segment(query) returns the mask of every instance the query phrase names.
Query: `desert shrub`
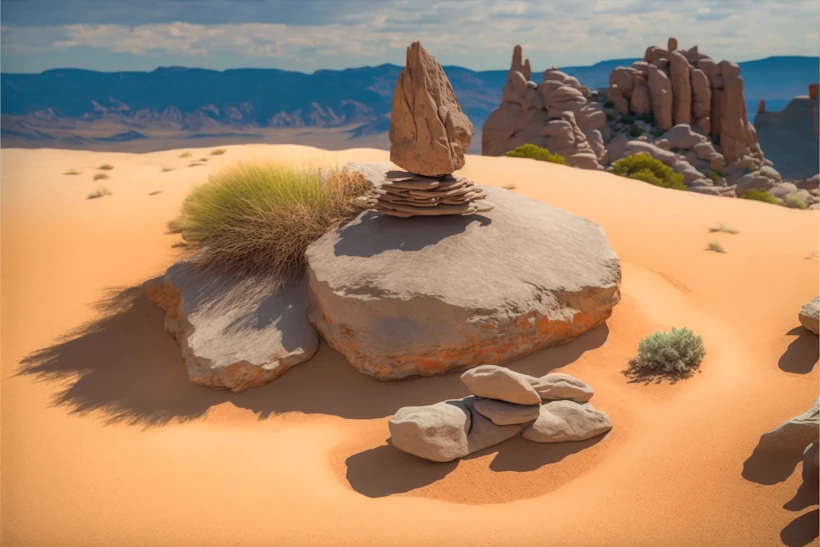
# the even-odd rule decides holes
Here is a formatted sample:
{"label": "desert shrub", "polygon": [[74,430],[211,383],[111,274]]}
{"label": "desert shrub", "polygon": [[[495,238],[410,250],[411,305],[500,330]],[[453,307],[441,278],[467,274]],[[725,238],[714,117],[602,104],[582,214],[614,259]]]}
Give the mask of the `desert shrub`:
{"label": "desert shrub", "polygon": [[192,153],[189,151],[185,151],[187,152],[184,152],[178,157],[183,158],[187,158],[192,156]]}
{"label": "desert shrub", "polygon": [[652,114],[651,113],[649,114],[645,114],[637,117],[637,119],[644,122],[645,123],[650,124],[653,122],[654,118]]}
{"label": "desert shrub", "polygon": [[155,190],[148,194],[149,196],[153,196],[162,193],[162,190]]}
{"label": "desert shrub", "polygon": [[317,169],[299,169],[273,163],[245,163],[226,169],[211,176],[209,182],[195,188],[184,201],[181,217],[168,224],[171,232],[180,232],[186,242],[199,249],[197,260],[203,267],[242,274],[271,274],[284,278],[292,278],[302,273],[305,263],[304,253],[308,245],[343,222],[352,219],[361,209],[353,200],[369,192],[369,185],[360,173],[343,169],[323,172]]}
{"label": "desert shrub", "polygon": [[633,116],[630,116],[626,115],[628,116],[623,116],[620,120],[620,122],[626,125],[629,125],[634,123],[635,119]]}
{"label": "desert shrub", "polygon": [[94,181],[106,179],[110,178],[108,174],[104,173],[96,173],[93,177],[93,179]]}
{"label": "desert shrub", "polygon": [[709,229],[710,232],[719,232],[731,234],[738,234],[739,232],[738,230],[732,227],[724,222],[722,222],[716,226]]}
{"label": "desert shrub", "polygon": [[613,121],[615,120],[615,116],[610,113],[606,113],[606,117],[607,121]]}
{"label": "desert shrub", "polygon": [[707,244],[707,250],[723,254],[724,253],[726,253],[725,249],[720,242],[716,241],[712,241]]}
{"label": "desert shrub", "polygon": [[87,199],[95,199],[100,198],[106,196],[113,195],[113,193],[108,189],[104,187],[101,187],[94,191],[88,194]]}
{"label": "desert shrub", "polygon": [[630,368],[637,371],[649,371],[676,374],[686,374],[699,365],[706,353],[701,337],[696,335],[688,328],[678,329],[674,328],[669,332],[656,332],[646,337],[639,344],[638,355],[630,361]]}
{"label": "desert shrub", "polygon": [[615,107],[615,105],[612,101],[608,100],[606,100],[603,105],[605,107],[603,108],[608,108],[610,109]]}
{"label": "desert shrub", "polygon": [[635,125],[630,126],[630,135],[633,137],[640,137],[643,133],[640,128]]}
{"label": "desert shrub", "polygon": [[63,174],[66,175],[80,175],[81,173],[82,172],[75,169],[70,169]]}
{"label": "desert shrub", "polygon": [[764,191],[756,189],[749,189],[743,193],[740,197],[743,199],[759,201],[772,204],[780,205],[782,203],[779,199]]}
{"label": "desert shrub", "polygon": [[795,193],[789,193],[785,199],[785,203],[788,207],[792,208],[803,209],[807,209],[808,205],[802,198],[802,197]]}
{"label": "desert shrub", "polygon": [[660,161],[653,158],[649,155],[644,153],[638,153],[638,154],[622,158],[616,161],[613,165],[613,173],[617,175],[624,176],[649,183],[661,187],[682,190],[687,189],[683,183],[683,175],[675,173],[671,168]]}
{"label": "desert shrub", "polygon": [[163,172],[169,172],[174,170],[174,168],[170,167],[164,167],[160,170]]}
{"label": "desert shrub", "polygon": [[708,178],[714,182],[719,182],[722,177],[722,175],[716,171],[715,171],[711,169],[707,171],[706,176]]}
{"label": "desert shrub", "polygon": [[527,158],[536,160],[549,162],[564,165],[568,165],[566,159],[559,155],[551,153],[548,149],[532,144],[525,144],[507,152],[505,156],[512,157]]}
{"label": "desert shrub", "polygon": [[220,155],[224,155],[227,151],[227,149],[223,148],[219,148],[212,151],[211,150],[211,155],[213,156]]}
{"label": "desert shrub", "polygon": [[114,167],[112,165],[108,164],[104,164],[100,166],[99,165],[98,169],[103,170],[112,170]]}

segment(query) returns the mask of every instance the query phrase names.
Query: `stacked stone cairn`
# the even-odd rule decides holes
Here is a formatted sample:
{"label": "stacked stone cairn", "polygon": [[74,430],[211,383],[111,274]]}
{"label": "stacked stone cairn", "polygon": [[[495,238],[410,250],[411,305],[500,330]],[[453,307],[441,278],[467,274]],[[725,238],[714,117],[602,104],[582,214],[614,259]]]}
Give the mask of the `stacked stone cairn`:
{"label": "stacked stone cairn", "polygon": [[452,215],[466,215],[492,210],[492,205],[477,203],[486,197],[482,189],[469,180],[451,175],[465,164],[465,154],[472,140],[473,126],[461,109],[452,87],[441,66],[419,43],[415,42],[407,50],[406,65],[400,73],[394,93],[389,134],[391,146],[390,161],[408,172],[388,171],[383,181],[365,200],[365,205],[387,215],[399,217]]}
{"label": "stacked stone cairn", "polygon": [[491,447],[520,434],[525,439],[539,443],[550,443],[586,440],[606,433],[613,427],[607,414],[592,407],[589,402],[593,395],[592,388],[580,380],[563,373],[551,373],[539,378],[515,372],[501,366],[481,365],[462,374],[461,379],[474,395],[461,399],[449,400],[427,406],[401,408],[389,421],[390,440],[393,446],[403,451],[434,462],[448,462]]}

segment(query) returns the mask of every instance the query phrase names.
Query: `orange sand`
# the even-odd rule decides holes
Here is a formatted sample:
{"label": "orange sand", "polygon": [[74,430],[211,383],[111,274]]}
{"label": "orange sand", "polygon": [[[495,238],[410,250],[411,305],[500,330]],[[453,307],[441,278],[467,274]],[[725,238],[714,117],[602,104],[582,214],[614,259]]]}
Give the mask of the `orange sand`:
{"label": "orange sand", "polygon": [[[541,352],[511,364],[512,369],[538,375],[557,368],[587,381],[597,390],[593,403],[610,414],[615,427],[606,439],[571,445],[544,446],[514,440],[454,464],[429,464],[386,446],[387,420],[400,406],[426,404],[467,394],[456,375],[380,384],[357,373],[324,343],[316,357],[269,385],[236,395],[190,384],[176,344],[163,330],[162,315],[134,287],[168,267],[183,252],[165,228],[193,183],[203,183],[211,170],[241,158],[266,157],[318,164],[389,160],[387,151],[324,152],[299,146],[233,146],[200,168],[179,157],[180,150],[139,155],[48,150],[2,150],[2,545],[77,545],[478,546],[766,546],[797,543],[817,522],[816,505],[793,512],[783,508],[800,485],[800,467],[785,481],[766,486],[742,478],[741,471],[762,433],[808,408],[818,395],[817,339],[798,328],[797,310],[818,293],[818,238],[820,213],[668,190],[605,174],[519,159],[471,157],[462,173],[483,185],[517,185],[516,191],[600,222],[623,263],[623,299],[607,324],[566,346]],[[677,384],[630,384],[621,373],[643,335],[675,326],[688,326],[704,336],[708,354],[700,374]],[[95,166],[112,163],[109,180],[91,182]],[[720,221],[741,230],[737,235],[707,232]],[[114,195],[87,201],[86,195],[101,185]],[[727,255],[704,250],[711,240],[722,241]],[[84,171],[79,177],[61,174],[71,168]]]}

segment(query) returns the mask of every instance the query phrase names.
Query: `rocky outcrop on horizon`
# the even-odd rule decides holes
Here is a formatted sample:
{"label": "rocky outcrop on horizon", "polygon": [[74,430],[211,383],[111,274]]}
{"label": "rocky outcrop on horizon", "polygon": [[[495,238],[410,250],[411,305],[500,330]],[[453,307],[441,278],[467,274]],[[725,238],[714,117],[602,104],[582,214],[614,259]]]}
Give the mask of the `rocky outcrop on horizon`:
{"label": "rocky outcrop on horizon", "polygon": [[553,373],[537,378],[494,365],[481,365],[462,374],[461,379],[473,395],[425,406],[400,408],[388,423],[391,444],[398,449],[426,460],[443,463],[455,460],[496,445],[516,436],[538,443],[578,442],[605,434],[613,427],[608,414],[592,407],[588,402],[593,394],[592,388],[580,380],[563,373]]}
{"label": "rocky outcrop on horizon", "polygon": [[606,160],[605,140],[601,132],[606,126],[606,115],[599,104],[590,100],[590,90],[582,85],[579,81],[554,67],[544,71],[542,82],[538,84],[531,80],[532,74],[529,60],[522,60],[523,54],[521,46],[516,45],[506,84],[503,89],[501,105],[489,115],[482,129],[482,155],[499,156],[523,144],[536,144],[564,157],[571,166],[589,169],[601,169]]}

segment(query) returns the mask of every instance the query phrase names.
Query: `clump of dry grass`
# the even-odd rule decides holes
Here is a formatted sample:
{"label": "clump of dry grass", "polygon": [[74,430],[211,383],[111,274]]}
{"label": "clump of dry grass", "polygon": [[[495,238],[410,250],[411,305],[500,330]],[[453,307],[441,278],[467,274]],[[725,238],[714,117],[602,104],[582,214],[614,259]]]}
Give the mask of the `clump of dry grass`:
{"label": "clump of dry grass", "polygon": [[183,158],[187,158],[192,156],[192,153],[189,151],[185,151],[187,152],[184,152],[178,157]]}
{"label": "clump of dry grass", "polygon": [[212,151],[211,150],[211,155],[213,156],[220,155],[224,155],[227,151],[227,149],[223,148],[219,148]]}
{"label": "clump of dry grass", "polygon": [[370,186],[361,174],[347,169],[323,171],[316,169],[296,168],[274,163],[245,163],[222,171],[212,176],[209,182],[194,189],[184,202],[181,216],[169,223],[168,228],[172,233],[181,233],[185,241],[200,251],[195,258],[203,267],[245,275],[258,274],[272,274],[283,279],[293,279],[303,272],[305,265],[304,253],[308,245],[343,222],[351,219],[363,209],[354,200],[368,192]]}
{"label": "clump of dry grass", "polygon": [[94,191],[88,194],[87,199],[95,199],[100,198],[106,196],[113,195],[113,193],[108,189],[104,187],[101,187]]}
{"label": "clump of dry grass", "polygon": [[207,162],[209,158],[203,157],[196,161],[205,162]]}
{"label": "clump of dry grass", "polygon": [[78,175],[82,174],[82,172],[75,169],[70,169],[63,174],[66,175]]}
{"label": "clump of dry grass", "polygon": [[169,172],[174,170],[174,168],[170,167],[162,167],[161,170],[161,172]]}
{"label": "clump of dry grass", "polygon": [[162,190],[156,190],[152,192],[147,195],[152,196],[162,193]]}
{"label": "clump of dry grass", "polygon": [[93,178],[94,181],[106,179],[110,178],[108,174],[104,173],[96,173]]}
{"label": "clump of dry grass", "polygon": [[736,234],[740,233],[740,232],[726,223],[722,222],[716,226],[710,228],[709,231],[712,233],[718,232],[732,234]]}
{"label": "clump of dry grass", "polygon": [[108,164],[104,164],[100,166],[99,165],[98,169],[103,170],[113,170],[114,167],[112,165]]}
{"label": "clump of dry grass", "polygon": [[719,253],[726,253],[725,249],[724,248],[720,242],[716,241],[710,241],[707,246],[707,250],[712,251]]}

